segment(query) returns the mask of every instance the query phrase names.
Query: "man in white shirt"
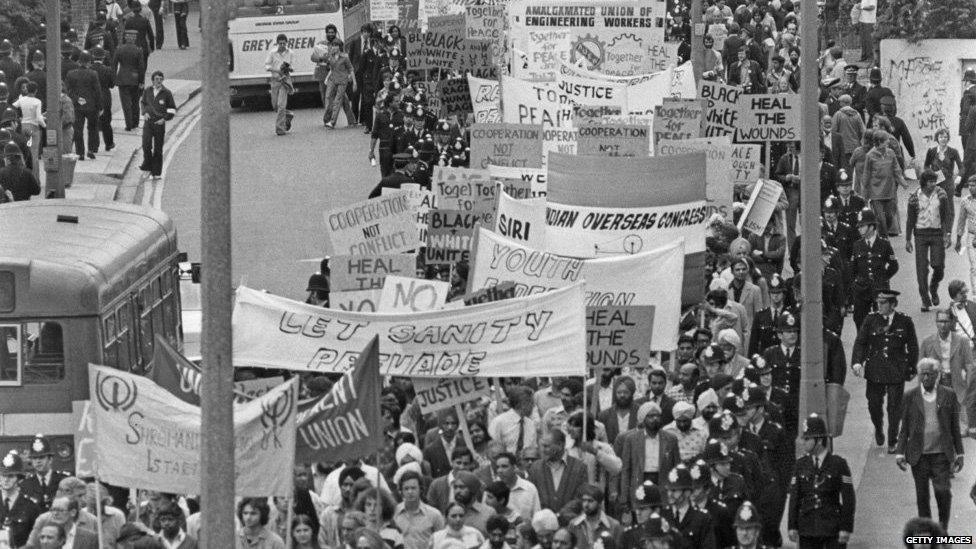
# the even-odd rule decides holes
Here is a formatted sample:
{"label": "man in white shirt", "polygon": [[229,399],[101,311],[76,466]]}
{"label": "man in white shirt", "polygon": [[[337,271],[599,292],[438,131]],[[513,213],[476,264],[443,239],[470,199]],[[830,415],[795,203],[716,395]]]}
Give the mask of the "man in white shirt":
{"label": "man in white shirt", "polygon": [[526,521],[530,521],[535,513],[541,509],[538,491],[535,485],[518,475],[517,458],[513,453],[504,452],[496,456],[494,463],[496,476],[509,487],[509,498],[508,505],[513,509]]}
{"label": "man in white shirt", "polygon": [[874,63],[874,41],[873,34],[877,18],[877,0],[861,0],[860,4],[861,6],[859,22],[861,43],[861,56],[860,61]]}
{"label": "man in white shirt", "polygon": [[534,403],[532,390],[526,386],[516,386],[509,389],[508,397],[511,408],[491,420],[488,429],[489,438],[504,443],[508,451],[516,454],[526,447],[538,446],[539,423],[537,419],[533,417]]}
{"label": "man in white shirt", "polygon": [[271,73],[270,82],[270,90],[273,108],[277,112],[275,128],[276,135],[285,135],[290,130],[292,114],[287,110],[288,96],[293,89],[290,85],[290,71],[293,66],[293,58],[292,53],[288,46],[288,40],[286,34],[279,34],[276,38],[277,48],[269,53],[265,63],[265,70]]}

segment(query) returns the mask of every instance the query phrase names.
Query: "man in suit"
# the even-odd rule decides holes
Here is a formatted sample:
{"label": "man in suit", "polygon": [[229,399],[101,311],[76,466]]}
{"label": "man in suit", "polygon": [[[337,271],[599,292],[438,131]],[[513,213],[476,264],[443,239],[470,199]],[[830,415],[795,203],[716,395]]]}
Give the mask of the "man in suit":
{"label": "man in suit", "polygon": [[42,512],[47,510],[58,491],[61,481],[70,476],[70,474],[52,469],[54,452],[48,439],[43,434],[38,434],[32,443],[29,458],[33,471],[22,483],[21,488],[25,494],[37,503]]}
{"label": "man in suit", "polygon": [[560,510],[570,501],[579,497],[583,486],[587,483],[588,475],[586,467],[583,462],[565,454],[566,436],[561,429],[552,429],[542,437],[541,448],[543,459],[533,464],[528,471],[528,480],[534,484],[538,489],[541,506],[549,509]]}
{"label": "man in suit", "polygon": [[430,464],[432,477],[437,478],[449,473],[452,468],[451,456],[458,440],[457,433],[459,422],[456,412],[452,407],[441,411],[438,415],[438,422],[439,428],[432,442],[426,445],[423,451],[424,460]]}
{"label": "man in suit", "polygon": [[64,546],[67,549],[99,549],[98,537],[95,532],[78,526],[77,522],[80,509],[79,502],[69,497],[56,497],[51,506],[51,517],[48,522],[61,526],[66,531],[66,542]]}
{"label": "man in suit", "polygon": [[123,38],[123,44],[119,47],[113,60],[112,67],[119,93],[126,131],[131,131],[139,126],[139,109],[140,91],[144,83],[146,67],[142,51],[136,44],[137,36],[136,31],[128,31]]}
{"label": "man in suit", "polygon": [[22,482],[25,476],[24,464],[22,459],[15,451],[11,451],[0,462],[0,525],[7,528],[10,541],[13,547],[20,547],[25,545],[28,541],[31,529],[41,512],[35,501],[29,497],[22,487]]}
{"label": "man in suit", "polygon": [[783,266],[783,262],[786,250],[786,241],[784,236],[778,233],[776,224],[771,222],[766,227],[762,235],[748,234],[748,241],[752,249],[750,256],[768,283],[774,275],[778,276]]}
{"label": "man in suit", "polygon": [[765,87],[763,81],[763,70],[759,63],[752,59],[748,58],[750,48],[748,45],[744,45],[739,48],[737,55],[737,59],[729,68],[727,72],[728,84],[740,87],[745,94],[759,94],[765,92]]}
{"label": "man in suit", "polygon": [[787,239],[787,245],[791,245],[796,235],[795,228],[800,198],[800,160],[798,147],[799,143],[789,141],[787,145],[786,153],[777,160],[774,178],[781,183],[788,203],[786,211]]}
{"label": "man in suit", "polygon": [[904,472],[910,464],[915,485],[918,516],[927,518],[931,517],[929,490],[930,478],[937,503],[940,524],[947,529],[951,511],[951,500],[950,473],[959,473],[963,467],[963,447],[959,424],[959,412],[958,403],[952,390],[938,382],[941,368],[939,360],[931,358],[923,358],[917,365],[920,381],[919,386],[908,391],[905,395],[901,429],[898,436],[896,464]]}
{"label": "man in suit", "polygon": [[[625,432],[618,436],[614,446],[615,451],[622,461],[622,469],[619,477],[618,490],[611,494],[611,500],[617,500],[618,496],[629,503],[629,509],[636,509],[637,503],[636,490],[646,479],[656,483],[680,461],[677,436],[661,430],[663,426],[661,408],[657,403],[647,402],[640,406],[637,413],[638,428]],[[656,448],[658,452],[647,455],[646,448]]]}
{"label": "man in suit", "polygon": [[694,482],[690,468],[684,464],[677,464],[667,475],[665,479],[665,485],[667,492],[667,505],[662,509],[661,516],[671,524],[682,536],[685,543],[684,547],[691,549],[715,549],[717,545],[714,525],[712,519],[708,513],[695,508],[691,504],[691,498]]}
{"label": "man in suit", "polygon": [[465,446],[455,446],[452,451],[451,460],[452,467],[449,472],[442,476],[435,478],[428,489],[427,498],[428,503],[440,511],[444,513],[448,504],[454,500],[453,483],[457,474],[463,471],[470,471],[473,461],[473,457],[469,449]]}
{"label": "man in suit", "polygon": [[858,332],[862,329],[865,319],[874,306],[874,297],[877,292],[888,290],[890,279],[898,272],[899,266],[890,243],[886,238],[878,234],[878,220],[873,210],[866,208],[860,212],[856,228],[861,236],[853,245],[852,285],[854,300],[853,318]]}
{"label": "man in suit", "polygon": [[[671,397],[666,394],[667,380],[667,372],[662,368],[658,367],[651,369],[648,373],[648,387],[645,399],[637,402],[635,410],[644,402],[653,402],[659,405],[662,411],[661,420],[663,425],[669,424],[673,419],[671,411],[675,402]],[[680,350],[682,343],[679,337],[678,364],[684,364],[694,361],[694,355],[692,354],[689,360],[682,359]],[[618,432],[618,434],[637,427],[638,423],[635,415],[633,425],[625,429],[621,428]]]}
{"label": "man in suit", "polygon": [[131,2],[132,12],[128,18],[124,20],[122,28],[123,33],[134,31],[136,34],[135,44],[142,50],[144,65],[148,65],[148,59],[149,55],[155,48],[155,37],[149,21],[142,14],[142,5],[140,1]]}
{"label": "man in suit", "polygon": [[361,72],[363,65],[363,59],[365,54],[369,48],[369,43],[374,31],[371,23],[363,24],[358,39],[348,41],[346,45],[346,50],[353,67],[356,82],[356,86],[349,86],[345,89],[350,101],[357,120],[363,121],[362,112],[360,105],[360,98],[364,88],[364,76]]}
{"label": "man in suit", "polygon": [[[954,331],[956,320],[950,309],[936,311],[937,333],[926,338],[920,345],[920,357],[937,360],[940,365],[939,384],[953,391],[960,406],[969,406],[971,388],[976,387],[973,381],[976,371],[972,345],[968,338]],[[976,429],[976,417],[970,414],[971,410],[967,410],[967,422],[971,431]]]}
{"label": "man in suit", "polygon": [[66,76],[65,81],[67,94],[72,100],[75,113],[73,141],[74,140],[75,152],[82,161],[85,157],[86,153],[84,132],[86,125],[88,142],[87,155],[88,159],[94,159],[99,146],[99,133],[98,120],[103,107],[101,87],[97,72],[90,68],[92,58],[90,53],[83,51],[79,56],[79,67],[70,71]]}
{"label": "man in suit", "polygon": [[104,63],[109,53],[101,47],[96,47],[91,51],[93,63],[90,67],[97,73],[101,98],[102,109],[98,119],[98,127],[105,145],[105,151],[111,151],[114,147],[114,136],[112,128],[112,99],[111,88],[115,88],[115,71]]}
{"label": "man in suit", "polygon": [[613,385],[613,406],[599,413],[598,419],[605,427],[608,443],[613,444],[619,434],[634,428],[637,424],[637,414],[638,406],[634,399],[636,384],[630,376],[620,376],[615,379]]}
{"label": "man in suit", "polygon": [[911,318],[895,310],[899,293],[890,289],[877,292],[876,303],[879,311],[869,314],[855,338],[852,356],[852,369],[857,377],[863,375],[866,380],[866,394],[870,416],[875,428],[875,440],[878,446],[883,446],[885,442],[883,426],[884,415],[882,404],[887,399],[889,453],[895,454],[898,428],[902,413],[902,400],[905,382],[914,377],[919,351],[915,328]]}

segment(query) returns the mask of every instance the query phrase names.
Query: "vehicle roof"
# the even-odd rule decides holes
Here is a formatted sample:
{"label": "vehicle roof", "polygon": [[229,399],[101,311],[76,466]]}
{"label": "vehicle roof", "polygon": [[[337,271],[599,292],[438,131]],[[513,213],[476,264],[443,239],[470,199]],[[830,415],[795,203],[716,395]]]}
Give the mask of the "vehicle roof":
{"label": "vehicle roof", "polygon": [[[72,200],[35,200],[0,205],[0,270],[14,271],[17,299],[14,311],[0,316],[73,316],[97,314],[121,293],[177,251],[175,226],[166,214],[155,209],[125,204]],[[58,221],[58,216],[76,216],[78,223]]]}

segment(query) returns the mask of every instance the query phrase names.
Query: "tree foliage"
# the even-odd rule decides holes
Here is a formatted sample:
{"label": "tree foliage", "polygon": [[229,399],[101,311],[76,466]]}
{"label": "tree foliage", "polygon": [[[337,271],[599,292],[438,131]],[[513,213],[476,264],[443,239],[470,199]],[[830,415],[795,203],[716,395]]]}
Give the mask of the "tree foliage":
{"label": "tree foliage", "polygon": [[[41,26],[45,21],[45,13],[46,0],[0,0],[0,37],[10,40],[17,45],[32,41],[41,34]],[[62,29],[68,28],[70,24],[70,0],[61,0]]]}
{"label": "tree foliage", "polygon": [[927,39],[976,39],[976,0],[888,0],[880,2],[882,8],[879,14],[876,32],[877,39],[894,38],[906,39],[912,43]]}

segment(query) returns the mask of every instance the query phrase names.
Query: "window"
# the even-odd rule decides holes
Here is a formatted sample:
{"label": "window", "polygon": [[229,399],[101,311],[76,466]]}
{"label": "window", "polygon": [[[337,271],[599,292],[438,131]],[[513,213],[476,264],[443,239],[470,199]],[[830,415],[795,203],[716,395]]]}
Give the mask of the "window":
{"label": "window", "polygon": [[40,321],[13,325],[0,325],[0,337],[3,341],[0,345],[0,385],[52,384],[63,380],[65,376],[64,345],[63,330],[60,323],[52,321]]}
{"label": "window", "polygon": [[133,332],[131,323],[130,304],[127,302],[117,307],[114,313],[110,312],[106,315],[103,322],[104,326],[105,340],[104,348],[105,348],[104,364],[127,371],[132,368],[135,357],[133,350]]}
{"label": "window", "polygon": [[118,346],[116,338],[116,316],[110,312],[103,320],[104,336],[104,353],[103,364],[107,366],[119,367],[118,352]]}

